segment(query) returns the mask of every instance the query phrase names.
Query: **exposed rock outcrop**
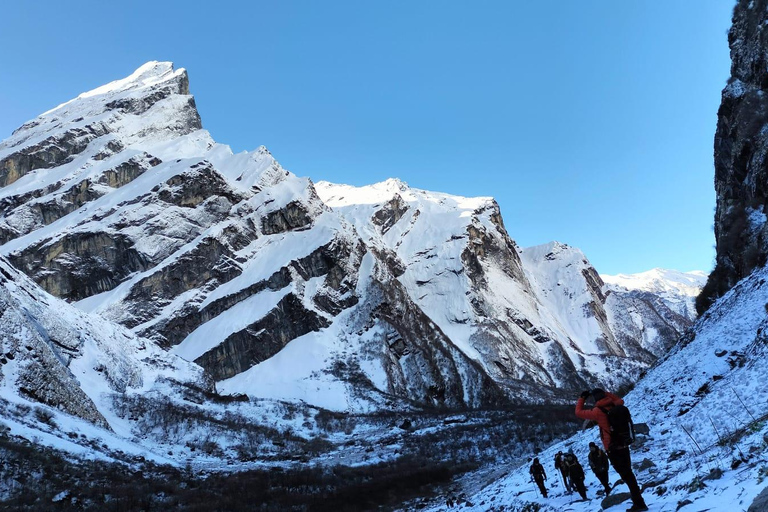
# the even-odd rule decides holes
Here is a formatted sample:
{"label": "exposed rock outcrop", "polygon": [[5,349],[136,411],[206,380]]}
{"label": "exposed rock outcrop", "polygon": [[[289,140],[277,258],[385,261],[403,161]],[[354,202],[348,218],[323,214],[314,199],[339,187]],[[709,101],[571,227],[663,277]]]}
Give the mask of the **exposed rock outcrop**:
{"label": "exposed rock outcrop", "polygon": [[731,76],[723,92],[714,144],[716,205],[714,228],[717,248],[716,265],[697,304],[699,312],[705,311],[715,299],[721,296],[756,268],[765,265],[768,252],[768,224],[766,215],[768,206],[768,96],[768,32],[765,28],[768,20],[768,3],[764,0],[740,0],[734,10],[733,23],[728,35],[732,61]]}
{"label": "exposed rock outcrop", "polygon": [[[128,328],[186,360],[198,363],[224,390],[263,396],[266,375],[290,375],[285,389],[271,389],[271,398],[329,402],[325,387],[337,384],[333,406],[370,408],[384,403],[449,408],[492,406],[508,399],[549,399],[595,382],[623,383],[641,371],[665,344],[652,335],[635,340],[645,324],[635,325],[620,338],[608,304],[612,296],[582,254],[562,275],[572,280],[567,290],[537,281],[523,262],[524,254],[505,230],[498,204],[490,198],[465,198],[412,189],[396,179],[374,186],[356,203],[360,190],[342,186],[346,199],[328,194],[334,186],[318,184],[284,170],[265,147],[238,154],[215,142],[201,126],[186,74],[169,63],[147,63],[129,77],[90,91],[28,122],[0,145],[0,252],[47,291]],[[551,250],[552,268],[565,268],[558,245]],[[608,376],[594,370],[607,361],[619,369]],[[670,335],[675,329],[654,331]]]}
{"label": "exposed rock outcrop", "polygon": [[183,381],[191,377],[196,384],[204,385],[201,371],[132,335],[126,330],[96,317],[92,317],[47,294],[0,257],[0,378],[5,388],[4,399],[14,392],[23,399],[48,405],[107,429],[112,428],[104,416],[108,406],[103,399],[112,393],[127,393],[150,388],[157,376],[170,374]]}

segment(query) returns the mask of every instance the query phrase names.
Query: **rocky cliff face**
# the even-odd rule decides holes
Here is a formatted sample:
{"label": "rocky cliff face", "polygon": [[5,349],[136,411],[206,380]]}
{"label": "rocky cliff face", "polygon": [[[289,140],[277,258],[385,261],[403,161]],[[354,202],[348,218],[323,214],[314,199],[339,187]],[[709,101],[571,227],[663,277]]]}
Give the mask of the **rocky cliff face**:
{"label": "rocky cliff face", "polygon": [[[417,304],[459,348],[480,364],[481,368],[513,396],[538,398],[565,390],[596,384],[619,386],[630,381],[669,348],[696,316],[676,314],[654,291],[614,290],[607,286],[580,250],[558,243],[520,250],[506,231],[497,205],[491,198],[467,198],[414,189],[395,179],[363,188],[322,182],[315,185],[321,198],[353,224],[368,246],[385,258],[394,275]],[[679,294],[669,291],[669,301],[680,300]]]}
{"label": "rocky cliff face", "polygon": [[128,330],[97,317],[82,312],[70,305],[45,293],[4,259],[0,257],[0,399],[33,401],[48,405],[107,429],[113,427],[106,418],[112,416],[111,395],[147,392],[153,388],[158,378],[168,378],[201,386],[207,386],[201,369],[168,353],[148,341],[138,338]]}
{"label": "rocky cliff face", "polygon": [[697,305],[700,312],[705,310],[713,300],[722,295],[753,270],[765,264],[768,251],[768,231],[766,219],[766,206],[768,202],[768,129],[768,71],[767,65],[768,33],[766,27],[768,3],[764,0],[740,0],[734,10],[733,23],[728,35],[732,61],[731,76],[723,91],[714,146],[715,164],[715,186],[717,201],[714,227],[717,245],[716,266]]}
{"label": "rocky cliff face", "polygon": [[557,243],[521,251],[505,229],[497,203],[489,198],[466,198],[416,190],[396,180],[361,188],[314,183],[285,171],[265,148],[235,155],[203,130],[185,71],[168,63],[150,62],[130,76],[84,94],[28,122],[0,145],[0,253],[48,292],[120,325],[177,356],[201,366],[220,391],[315,404],[345,411],[410,405],[453,408],[493,406],[509,399],[549,399],[591,384],[618,385],[631,380],[675,339],[685,324],[651,297],[643,299],[608,290],[582,253]]}
{"label": "rocky cliff face", "polygon": [[[84,94],[25,124],[0,145],[0,252],[48,292],[116,322],[198,364],[226,390],[256,392],[249,383],[265,371],[263,364],[292,344],[328,345],[322,359],[305,374],[301,355],[285,373],[294,381],[338,385],[342,396],[355,403],[360,382],[375,381],[367,399],[377,403],[391,398],[431,406],[474,407],[499,402],[503,393],[450,338],[436,331],[429,317],[395,284],[396,269],[385,253],[371,252],[349,224],[320,200],[311,181],[286,172],[263,147],[251,153],[232,154],[228,147],[215,143],[201,125],[186,73],[168,63],[150,62],[130,76]],[[340,359],[354,367],[355,354],[338,337],[343,334],[350,346],[363,343],[373,351],[367,377],[336,371]],[[292,387],[274,388],[275,398],[304,399],[323,405],[339,402],[321,386],[307,384],[309,395]],[[380,303],[361,295],[361,290],[382,289]],[[372,326],[389,334],[363,340]],[[364,327],[347,334],[352,321]]]}

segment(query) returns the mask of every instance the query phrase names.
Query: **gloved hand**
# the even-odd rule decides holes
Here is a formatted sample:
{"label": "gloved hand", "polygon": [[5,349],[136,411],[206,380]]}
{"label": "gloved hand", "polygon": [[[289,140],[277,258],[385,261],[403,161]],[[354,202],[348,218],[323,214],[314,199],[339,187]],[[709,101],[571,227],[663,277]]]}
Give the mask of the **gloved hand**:
{"label": "gloved hand", "polygon": [[583,391],[580,396],[582,398],[586,400],[587,398],[591,396],[591,393],[588,389],[587,391]]}

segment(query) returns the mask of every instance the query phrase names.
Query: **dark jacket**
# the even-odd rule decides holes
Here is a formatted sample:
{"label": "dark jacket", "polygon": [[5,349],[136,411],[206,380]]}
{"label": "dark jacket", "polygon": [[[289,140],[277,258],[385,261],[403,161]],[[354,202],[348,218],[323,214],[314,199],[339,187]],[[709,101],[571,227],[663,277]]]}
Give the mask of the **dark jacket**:
{"label": "dark jacket", "polygon": [[571,479],[576,480],[584,480],[585,476],[583,469],[581,465],[575,455],[569,453],[564,456],[563,461],[563,466],[566,468]]}
{"label": "dark jacket", "polygon": [[534,462],[530,468],[530,474],[536,479],[542,478],[547,479],[545,471],[543,467],[540,463]]}
{"label": "dark jacket", "polygon": [[601,473],[607,471],[609,468],[609,462],[606,454],[601,448],[597,448],[593,450],[590,450],[589,457],[589,464],[592,470],[596,473]]}
{"label": "dark jacket", "polygon": [[560,471],[565,473],[566,469],[563,465],[562,458],[562,454],[559,453],[555,455],[555,460],[554,465],[555,469],[560,470]]}

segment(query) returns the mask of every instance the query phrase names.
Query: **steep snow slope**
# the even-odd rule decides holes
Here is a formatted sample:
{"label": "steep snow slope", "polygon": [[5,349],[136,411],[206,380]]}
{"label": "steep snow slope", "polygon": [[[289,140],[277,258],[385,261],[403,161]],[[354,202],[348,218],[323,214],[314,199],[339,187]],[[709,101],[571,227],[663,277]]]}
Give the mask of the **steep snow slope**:
{"label": "steep snow slope", "polygon": [[[647,365],[666,352],[695,318],[680,314],[673,306],[688,299],[687,295],[666,291],[632,291],[605,284],[585,256],[580,250],[558,242],[552,242],[540,246],[523,249],[522,256],[525,268],[545,309],[553,313],[569,338],[575,340],[589,353],[606,353],[619,356],[632,363],[636,363],[635,370]],[[674,288],[674,283],[667,284],[662,282],[659,289]],[[604,380],[605,385],[620,385],[619,381]],[[635,380],[638,373],[631,373],[631,381]],[[615,365],[622,364],[614,359],[610,362]]]}
{"label": "steep snow slope", "polygon": [[121,425],[112,412],[111,395],[149,393],[157,384],[158,380],[168,378],[201,386],[205,384],[202,368],[168,353],[152,343],[137,337],[126,329],[96,316],[84,313],[70,305],[45,293],[4,259],[0,257],[0,325],[2,398],[13,402],[32,401],[49,405],[108,429],[120,431]]}
{"label": "steep snow slope", "polygon": [[[768,376],[768,317],[765,306],[768,301],[768,269],[764,268],[743,280],[710,309],[672,351],[660,360],[625,398],[635,421],[649,424],[650,435],[641,437],[634,447],[633,460],[639,482],[645,487],[644,496],[651,510],[746,510],[764,487],[767,465],[765,457],[768,434],[768,392],[763,384]],[[564,494],[551,463],[557,451],[572,449],[586,466],[588,441],[599,442],[599,432],[592,428],[535,455],[546,464],[553,496],[545,500],[536,495],[529,481],[527,463],[470,498],[470,510],[488,510],[491,502],[497,510],[518,509],[533,501],[541,505],[541,510],[595,511],[601,502],[595,496],[599,485],[589,470],[587,479],[591,501],[580,503],[571,495]],[[620,485],[615,492],[624,492],[627,488]],[[611,469],[611,480],[618,478]]]}
{"label": "steep snow slope", "polygon": [[[396,179],[360,188],[321,182],[315,186],[321,198],[353,224],[368,245],[387,258],[399,279],[419,305],[468,357],[478,360],[493,378],[519,393],[529,384],[575,389],[589,382],[620,385],[632,380],[672,343],[690,322],[669,311],[660,301],[631,299],[625,294],[606,291],[597,273],[580,251],[557,242],[521,251],[505,230],[497,204],[490,198],[468,198],[414,189]],[[618,312],[631,307],[635,318],[623,318]]]}
{"label": "steep snow slope", "polygon": [[603,290],[599,276],[580,253],[571,253],[559,244],[521,252],[506,232],[497,204],[491,198],[467,198],[416,190],[396,180],[361,188],[314,183],[285,171],[265,148],[235,155],[203,130],[185,71],[163,62],[149,62],[127,77],[79,96],[25,124],[0,146],[0,253],[50,293],[115,322],[197,364],[226,391],[267,398],[305,402],[341,410],[371,410],[388,404],[448,407],[486,407],[506,399],[552,399],[563,390],[596,383],[619,385],[630,381],[672,342],[684,325],[652,298],[631,303]]}
{"label": "steep snow slope", "polygon": [[[286,172],[265,148],[234,155],[227,146],[216,144],[201,126],[185,70],[174,70],[171,63],[149,62],[127,78],[90,91],[26,123],[0,146],[0,253],[49,292],[73,302],[83,310],[117,322],[195,362],[226,389],[265,397],[301,400],[333,407],[377,407],[388,401],[455,407],[490,405],[503,396],[483,370],[438,329],[394,279],[394,271],[378,253],[369,251],[352,227],[318,198],[311,181]],[[278,373],[292,384],[261,386]],[[287,347],[279,359],[266,362]]]}
{"label": "steep snow slope", "polygon": [[696,319],[695,299],[700,293],[706,282],[707,276],[704,271],[680,272],[680,271],[656,268],[645,272],[634,274],[602,275],[600,276],[609,289],[620,291],[633,291],[648,292],[658,296],[672,309],[679,314],[692,320]]}

